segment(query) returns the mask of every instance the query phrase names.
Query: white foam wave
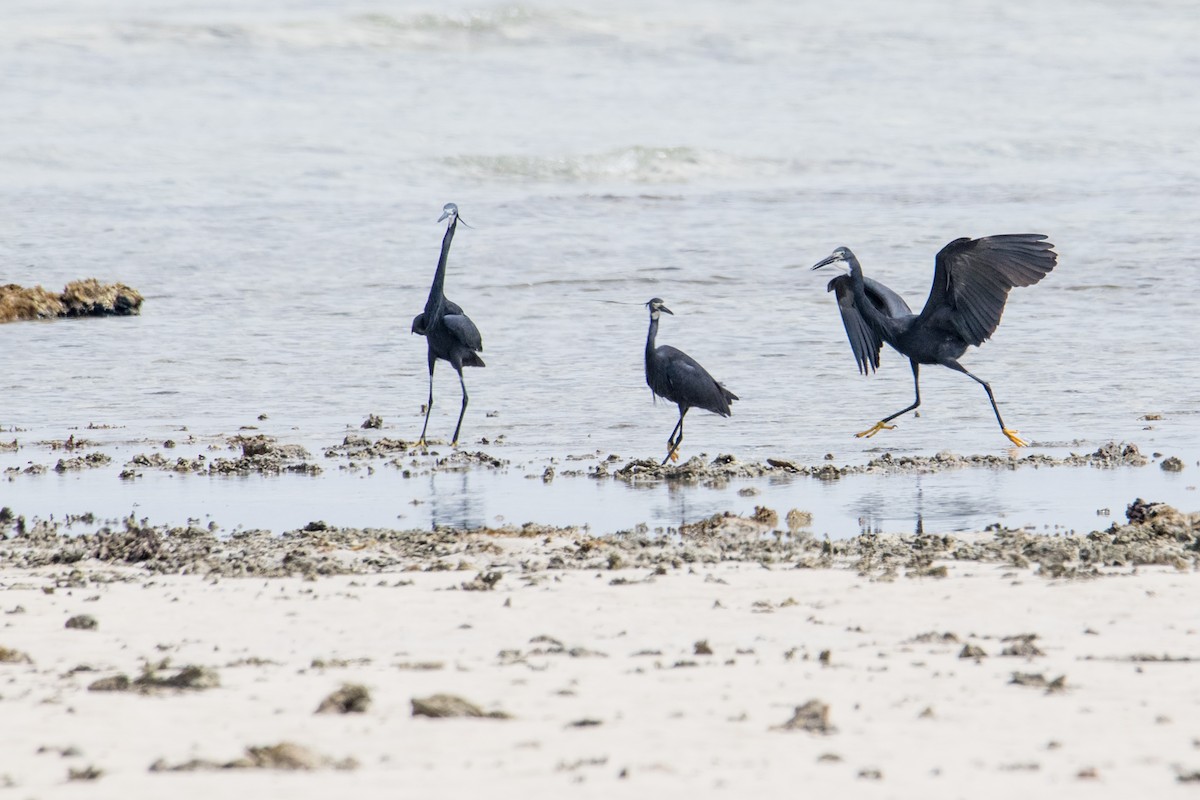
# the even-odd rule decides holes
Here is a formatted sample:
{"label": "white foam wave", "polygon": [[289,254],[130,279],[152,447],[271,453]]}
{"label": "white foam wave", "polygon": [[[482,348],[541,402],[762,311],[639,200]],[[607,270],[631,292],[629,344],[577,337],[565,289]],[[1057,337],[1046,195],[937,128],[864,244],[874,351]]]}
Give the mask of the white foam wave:
{"label": "white foam wave", "polygon": [[420,49],[441,49],[467,46],[518,45],[542,42],[573,41],[598,34],[597,22],[577,12],[541,9],[522,5],[510,5],[483,10],[405,15],[374,13],[322,18],[267,18],[232,15],[211,19],[171,19],[129,18],[111,21],[50,22],[34,18],[14,21],[0,28],[0,41],[22,46],[61,45],[102,47],[108,45],[245,47]]}
{"label": "white foam wave", "polygon": [[567,156],[472,155],[446,157],[444,162],[464,176],[484,180],[522,180],[534,182],[595,183],[614,182],[648,184],[684,183],[702,180],[730,180],[760,178],[796,170],[798,166],[781,160],[739,156],[717,151],[687,147],[653,147],[633,146],[598,154]]}

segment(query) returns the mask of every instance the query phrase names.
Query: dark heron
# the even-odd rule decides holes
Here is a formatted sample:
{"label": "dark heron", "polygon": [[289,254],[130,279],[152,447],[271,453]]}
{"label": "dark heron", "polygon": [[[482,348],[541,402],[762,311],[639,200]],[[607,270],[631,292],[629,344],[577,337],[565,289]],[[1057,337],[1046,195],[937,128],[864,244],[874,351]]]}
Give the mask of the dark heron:
{"label": "dark heron", "polygon": [[730,402],[740,399],[714,379],[703,367],[688,355],[673,347],[667,345],[656,347],[655,342],[661,312],[674,315],[657,296],[648,302],[650,320],[645,352],[645,367],[646,381],[654,394],[678,405],[680,418],[668,440],[668,452],[662,463],[678,459],[678,451],[683,438],[683,418],[691,407],[697,407],[725,417],[731,416]]}
{"label": "dark heron", "polygon": [[424,424],[418,444],[425,445],[425,437],[433,402],[433,378],[436,359],[448,361],[458,374],[462,391],[462,403],[451,446],[457,445],[461,425],[468,403],[468,395],[462,373],[463,366],[482,367],[486,365],[477,353],[483,350],[481,336],[476,326],[457,304],[445,297],[443,290],[448,254],[459,218],[458,209],[454,203],[447,203],[438,221],[449,220],[443,239],[439,261],[424,311],[415,317],[412,324],[412,333],[426,336],[428,348],[427,356],[430,384]]}
{"label": "dark heron", "polygon": [[993,334],[1000,321],[1010,289],[1036,284],[1055,267],[1057,255],[1043,234],[1006,234],[974,239],[959,238],[946,245],[936,256],[932,289],[921,314],[914,314],[903,298],[879,282],[866,278],[856,257],[847,247],[839,247],[811,269],[817,269],[836,262],[849,267],[849,274],[836,276],[828,283],[828,291],[835,292],[841,315],[859,370],[865,375],[879,367],[882,342],[886,342],[910,360],[916,395],[912,405],[885,418],[855,436],[869,438],[883,429],[894,429],[888,422],[920,406],[919,364],[938,364],[965,374],[983,386],[1004,435],[1017,447],[1028,446],[1015,430],[1005,427],[989,384],[965,369],[958,361],[969,345],[979,346]]}

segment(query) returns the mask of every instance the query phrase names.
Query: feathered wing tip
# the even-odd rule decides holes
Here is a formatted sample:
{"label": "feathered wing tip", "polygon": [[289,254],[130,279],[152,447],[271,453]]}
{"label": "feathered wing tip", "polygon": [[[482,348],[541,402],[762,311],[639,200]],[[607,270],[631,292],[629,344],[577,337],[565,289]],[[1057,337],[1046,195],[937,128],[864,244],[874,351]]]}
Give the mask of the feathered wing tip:
{"label": "feathered wing tip", "polygon": [[723,403],[723,408],[719,413],[723,416],[732,416],[731,402],[740,400],[739,396],[728,390],[723,384],[717,383],[717,384]]}
{"label": "feathered wing tip", "polygon": [[464,367],[483,367],[487,366],[478,353],[471,352],[468,356],[464,357],[462,363]]}
{"label": "feathered wing tip", "polygon": [[951,322],[964,340],[973,345],[978,345],[990,338],[999,324],[1011,288],[1029,286],[1037,283],[1053,270],[1057,262],[1057,255],[1047,237],[1041,234],[1002,234],[975,239],[961,238],[948,243],[936,256],[934,284],[921,316],[929,319],[942,310],[948,311]]}

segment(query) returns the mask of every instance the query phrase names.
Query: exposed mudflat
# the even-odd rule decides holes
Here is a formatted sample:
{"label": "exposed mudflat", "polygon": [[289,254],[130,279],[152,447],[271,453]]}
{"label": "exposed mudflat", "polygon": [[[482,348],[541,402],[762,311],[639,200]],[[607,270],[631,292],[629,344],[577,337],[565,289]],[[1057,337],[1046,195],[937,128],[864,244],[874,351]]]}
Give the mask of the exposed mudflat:
{"label": "exposed mudflat", "polygon": [[222,534],[215,526],[170,528],[128,518],[118,527],[103,526],[97,533],[74,534],[68,522],[38,521],[32,524],[3,512],[7,533],[0,543],[0,560],[20,569],[72,564],[91,570],[130,565],[150,573],[234,577],[316,576],[400,571],[511,570],[522,573],[567,569],[608,570],[626,567],[668,569],[733,561],[807,568],[849,567],[870,575],[924,574],[940,561],[973,561],[1031,567],[1054,577],[1082,577],[1098,574],[1101,568],[1167,565],[1186,570],[1200,565],[1200,513],[1185,514],[1169,506],[1136,499],[1125,511],[1128,521],[1083,535],[1051,535],[1004,529],[960,536],[939,534],[891,535],[865,534],[841,540],[817,539],[771,509],[760,507],[752,517],[718,514],[665,536],[642,528],[599,537],[581,528],[562,528],[533,524],[476,529],[409,530],[338,528],[321,521],[281,534],[260,530]]}
{"label": "exposed mudflat", "polygon": [[32,796],[55,796],[84,781],[87,796],[133,798],[265,793],[307,798],[402,784],[417,794],[665,796],[725,789],[777,797],[803,784],[812,793],[845,796],[873,783],[898,796],[957,797],[968,784],[981,799],[1075,790],[1126,797],[1133,787],[1160,797],[1186,790],[1200,766],[1187,698],[1200,657],[1194,610],[1200,601],[1200,515],[1138,500],[1128,505],[1125,522],[1080,537],[1002,530],[966,535],[859,536],[841,541],[814,539],[767,507],[750,516],[717,515],[664,536],[634,530],[607,536],[539,525],[436,531],[335,528],[318,522],[281,534],[154,526],[134,521],[75,536],[66,523],[31,523],[0,511],[0,679],[0,783]]}

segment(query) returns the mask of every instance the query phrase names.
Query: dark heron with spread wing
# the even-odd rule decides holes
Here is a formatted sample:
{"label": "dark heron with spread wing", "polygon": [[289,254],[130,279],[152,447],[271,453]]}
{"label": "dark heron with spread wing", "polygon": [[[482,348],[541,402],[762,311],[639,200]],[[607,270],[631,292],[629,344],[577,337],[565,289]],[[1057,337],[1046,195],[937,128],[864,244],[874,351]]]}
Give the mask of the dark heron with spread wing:
{"label": "dark heron with spread wing", "polygon": [[827,290],[835,293],[843,321],[859,370],[865,375],[879,367],[882,342],[886,342],[911,360],[916,396],[912,405],[885,418],[855,436],[870,437],[882,430],[896,427],[886,423],[920,406],[919,364],[938,364],[967,375],[984,387],[1000,427],[1007,438],[1017,447],[1028,446],[1015,430],[1005,427],[989,384],[966,370],[958,361],[969,345],[979,346],[993,334],[1000,321],[1010,289],[1036,284],[1055,267],[1057,256],[1043,234],[1005,234],[976,239],[959,238],[946,245],[936,256],[933,286],[921,314],[914,314],[903,298],[879,282],[866,278],[856,257],[847,247],[839,247],[812,269],[836,263],[848,266],[849,274],[836,276],[829,282]]}
{"label": "dark heron with spread wing", "polygon": [[459,218],[458,209],[454,203],[447,203],[438,221],[449,220],[442,244],[437,270],[423,312],[415,317],[412,324],[412,333],[426,336],[428,348],[429,394],[424,424],[418,444],[423,445],[433,403],[433,378],[436,359],[448,361],[458,374],[462,391],[462,404],[451,445],[457,445],[462,422],[468,403],[468,395],[462,373],[463,366],[484,367],[484,362],[477,353],[483,350],[481,336],[476,326],[457,304],[445,297],[443,290],[448,254]]}
{"label": "dark heron with spread wing", "polygon": [[678,405],[679,419],[668,440],[668,452],[662,463],[678,459],[678,451],[683,438],[683,417],[691,407],[697,407],[725,417],[731,416],[730,402],[740,399],[714,379],[703,367],[688,355],[669,345],[655,347],[655,341],[661,313],[673,314],[657,296],[648,302],[650,320],[645,352],[645,367],[646,381],[654,394]]}

